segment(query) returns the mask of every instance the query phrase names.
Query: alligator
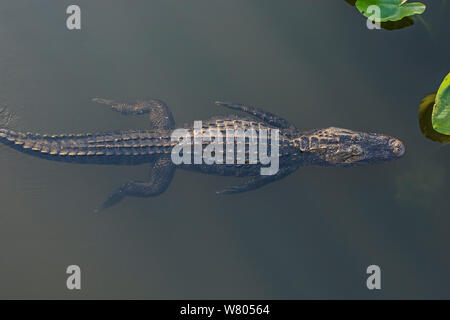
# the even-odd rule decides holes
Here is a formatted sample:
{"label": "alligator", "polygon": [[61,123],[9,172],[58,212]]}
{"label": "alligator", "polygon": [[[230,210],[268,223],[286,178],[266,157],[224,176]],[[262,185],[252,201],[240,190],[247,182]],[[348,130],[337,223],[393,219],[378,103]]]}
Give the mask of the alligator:
{"label": "alligator", "polygon": [[[209,128],[223,133],[228,129],[265,129],[269,132],[275,129],[279,132],[279,171],[273,175],[260,175],[261,164],[251,164],[247,161],[239,163],[214,164],[196,163],[175,165],[171,158],[171,150],[178,143],[170,137],[175,128],[175,121],[168,107],[163,101],[155,99],[137,101],[133,103],[118,103],[112,100],[95,98],[94,102],[106,105],[113,110],[125,115],[149,114],[151,130],[133,130],[98,133],[47,135],[17,132],[7,129],[0,129],[0,140],[3,144],[25,153],[46,159],[58,161],[89,164],[132,165],[150,163],[151,170],[147,181],[128,181],[115,190],[97,210],[103,210],[117,204],[126,196],[151,197],[162,194],[168,187],[177,168],[224,176],[252,177],[243,184],[229,187],[216,193],[223,194],[234,194],[254,190],[285,177],[304,166],[350,166],[368,163],[377,163],[397,159],[405,153],[405,146],[400,140],[383,134],[359,132],[335,127],[305,131],[301,131],[284,119],[274,114],[252,106],[217,101],[216,104],[240,112],[241,116],[234,115],[212,118],[203,122],[201,131],[204,136]],[[192,131],[193,125],[185,129]]]}

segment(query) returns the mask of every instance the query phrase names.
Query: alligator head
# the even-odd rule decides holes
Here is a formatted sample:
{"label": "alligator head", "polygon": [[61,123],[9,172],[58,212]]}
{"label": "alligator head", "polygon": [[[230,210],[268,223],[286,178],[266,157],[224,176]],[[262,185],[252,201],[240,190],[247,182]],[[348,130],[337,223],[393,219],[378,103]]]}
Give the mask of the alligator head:
{"label": "alligator head", "polygon": [[351,165],[367,163],[385,162],[399,158],[405,153],[405,145],[398,139],[382,134],[360,132],[333,127],[324,129],[320,129],[299,138],[296,143],[302,151],[308,151],[315,154],[331,165]]}

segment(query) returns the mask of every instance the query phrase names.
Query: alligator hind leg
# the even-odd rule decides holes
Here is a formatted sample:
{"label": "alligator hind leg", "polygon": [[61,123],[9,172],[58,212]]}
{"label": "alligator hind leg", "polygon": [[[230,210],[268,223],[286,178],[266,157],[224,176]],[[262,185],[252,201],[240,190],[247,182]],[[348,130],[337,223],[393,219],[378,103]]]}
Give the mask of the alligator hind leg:
{"label": "alligator hind leg", "polygon": [[175,168],[169,156],[162,156],[152,164],[151,170],[149,176],[149,181],[145,182],[135,181],[129,181],[125,183],[112,193],[102,205],[94,211],[98,212],[108,208],[120,202],[125,196],[144,197],[152,197],[163,193],[169,186],[174,174]]}
{"label": "alligator hind leg", "polygon": [[293,172],[297,170],[299,166],[295,165],[296,166],[288,166],[280,169],[276,174],[272,175],[257,176],[240,185],[234,186],[229,187],[223,190],[215,192],[218,194],[232,194],[245,192],[255,190],[262,187],[267,184],[284,178]]}
{"label": "alligator hind leg", "polygon": [[139,100],[134,103],[119,103],[112,100],[98,98],[94,98],[92,101],[110,106],[110,108],[125,115],[139,115],[149,113],[149,118],[151,123],[154,128],[167,129],[173,129],[175,125],[174,119],[168,107],[163,101],[155,99],[145,100]]}
{"label": "alligator hind leg", "polygon": [[235,110],[241,111],[250,114],[255,117],[260,119],[265,122],[276,127],[286,129],[295,129],[295,127],[286,120],[276,115],[271,113],[255,107],[237,104],[225,102],[216,101],[215,104]]}

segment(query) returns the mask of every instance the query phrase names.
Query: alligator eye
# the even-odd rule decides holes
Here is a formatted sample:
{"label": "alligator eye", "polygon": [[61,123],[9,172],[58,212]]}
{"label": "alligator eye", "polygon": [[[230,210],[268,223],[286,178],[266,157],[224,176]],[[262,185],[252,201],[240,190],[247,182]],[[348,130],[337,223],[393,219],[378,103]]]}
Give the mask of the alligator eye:
{"label": "alligator eye", "polygon": [[363,152],[362,148],[360,147],[362,146],[357,145],[353,145],[351,151],[352,149],[352,154],[357,155],[362,154]]}

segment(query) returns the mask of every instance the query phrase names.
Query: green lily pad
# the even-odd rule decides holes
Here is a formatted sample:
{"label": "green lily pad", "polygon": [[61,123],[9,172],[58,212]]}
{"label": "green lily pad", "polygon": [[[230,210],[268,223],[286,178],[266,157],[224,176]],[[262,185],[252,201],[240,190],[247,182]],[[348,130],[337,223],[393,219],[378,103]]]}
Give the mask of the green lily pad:
{"label": "green lily pad", "polygon": [[[366,17],[372,19],[376,22],[397,21],[412,15],[421,14],[425,11],[426,7],[424,4],[417,2],[412,3],[408,3],[407,0],[357,0],[356,5],[357,9]],[[374,5],[380,7],[380,15],[381,15],[379,19],[375,18],[372,11],[368,12],[368,8]]]}
{"label": "green lily pad", "polygon": [[420,128],[424,136],[434,141],[442,143],[450,143],[450,136],[442,134],[434,130],[432,123],[432,116],[433,106],[435,103],[436,93],[432,93],[423,98],[420,104],[418,114]]}
{"label": "green lily pad", "polygon": [[[390,31],[401,29],[412,26],[415,23],[413,18],[408,16],[400,20],[396,21],[388,21],[380,23],[381,28]],[[356,0],[345,0],[349,5],[354,6],[356,5]]]}
{"label": "green lily pad", "polygon": [[434,129],[438,132],[446,135],[450,135],[450,72],[445,78],[440,87],[437,93],[433,109],[432,116],[432,124]]}

